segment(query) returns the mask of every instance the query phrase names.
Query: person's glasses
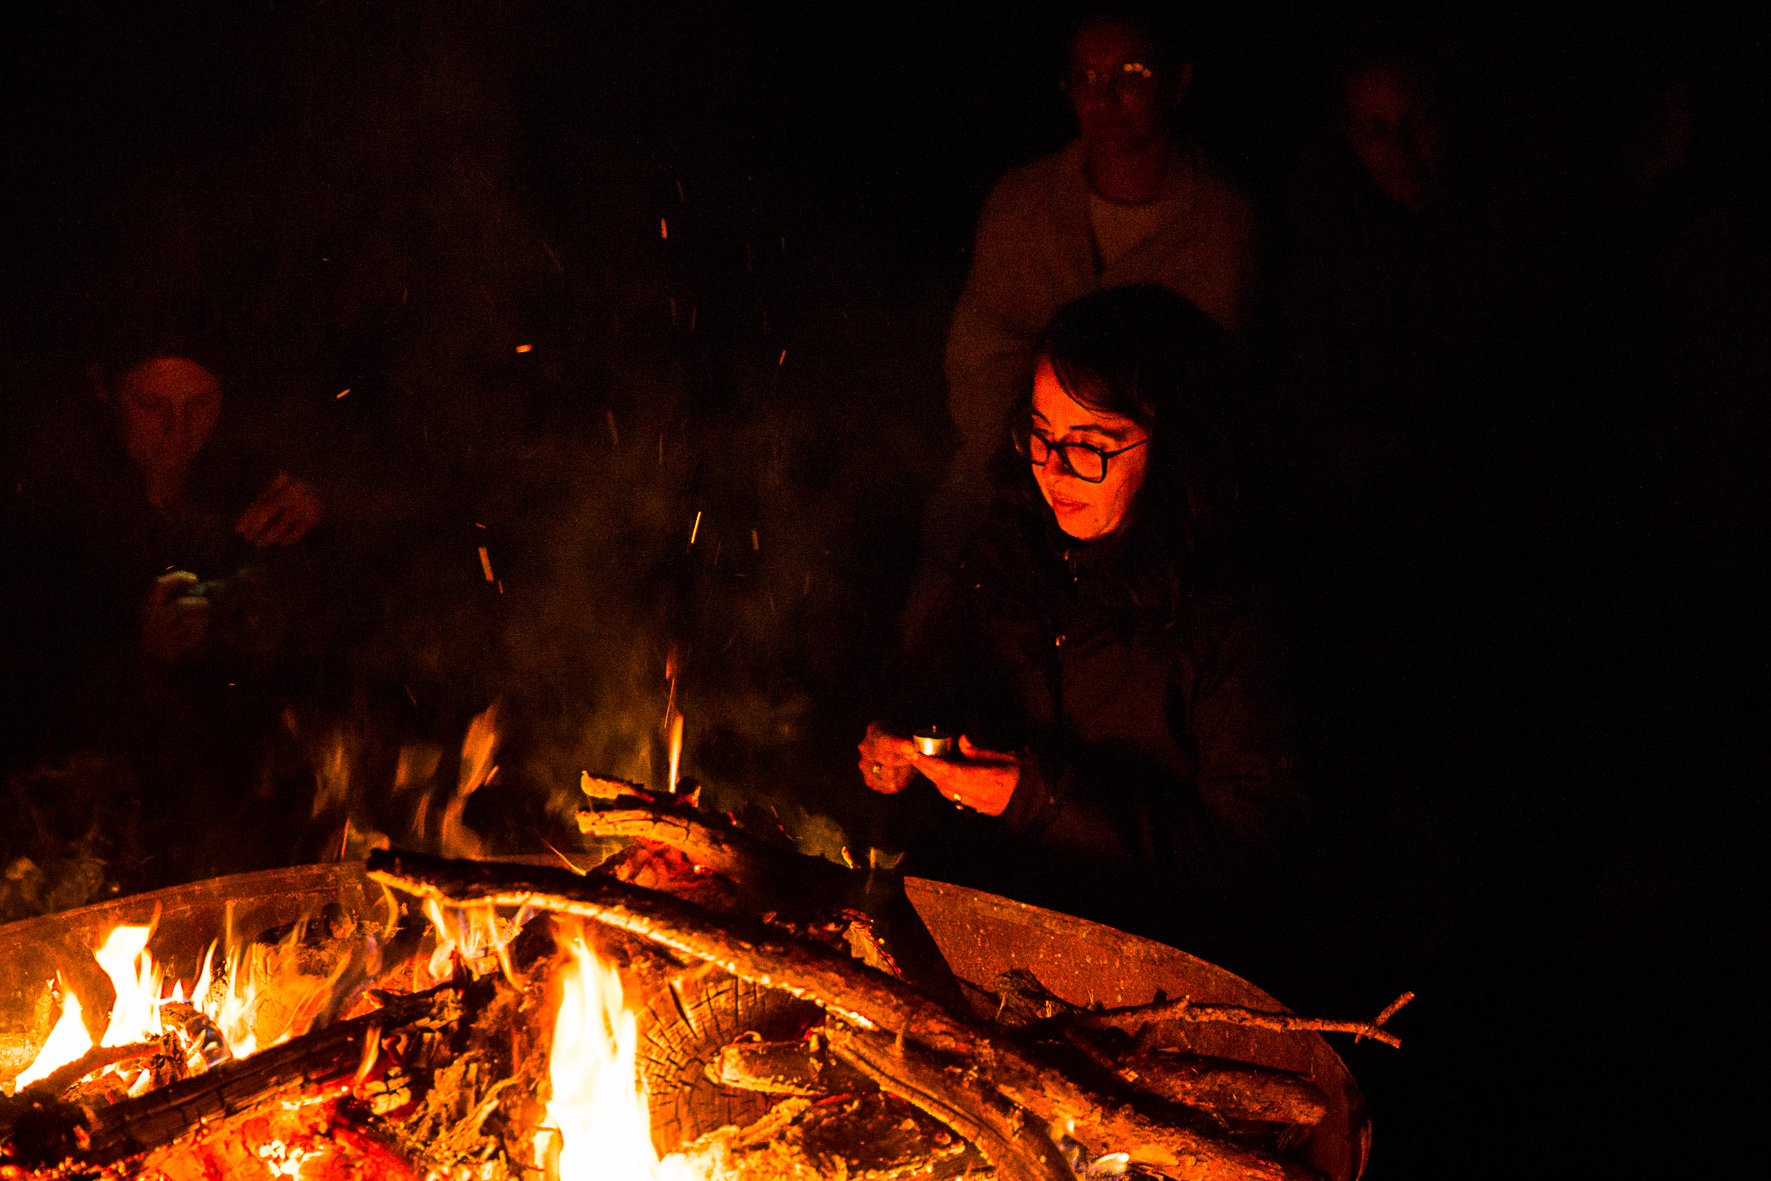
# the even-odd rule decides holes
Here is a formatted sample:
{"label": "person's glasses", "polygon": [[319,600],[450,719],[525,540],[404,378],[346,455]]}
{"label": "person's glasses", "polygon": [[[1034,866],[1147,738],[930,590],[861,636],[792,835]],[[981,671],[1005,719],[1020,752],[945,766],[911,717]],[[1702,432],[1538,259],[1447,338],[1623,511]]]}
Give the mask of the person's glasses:
{"label": "person's glasses", "polygon": [[1155,72],[1144,63],[1132,61],[1107,70],[1083,68],[1075,69],[1061,85],[1067,93],[1086,93],[1102,96],[1122,94],[1147,94],[1155,89]]}
{"label": "person's glasses", "polygon": [[1060,453],[1063,465],[1075,476],[1087,482],[1100,483],[1105,479],[1108,461],[1144,445],[1148,441],[1148,437],[1113,451],[1107,451],[1090,444],[1078,442],[1056,442],[1036,432],[1030,432],[1023,437],[1017,437],[1017,448],[1034,467],[1044,467],[1054,452]]}

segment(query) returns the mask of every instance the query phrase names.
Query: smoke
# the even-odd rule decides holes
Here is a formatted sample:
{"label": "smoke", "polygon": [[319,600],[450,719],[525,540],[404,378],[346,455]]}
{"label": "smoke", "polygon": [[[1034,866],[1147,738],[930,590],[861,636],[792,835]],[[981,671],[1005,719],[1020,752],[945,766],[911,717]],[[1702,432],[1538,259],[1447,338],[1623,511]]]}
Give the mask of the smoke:
{"label": "smoke", "polygon": [[[216,777],[256,767],[256,782],[214,785],[213,798],[242,801],[254,839],[208,838],[213,849],[269,861],[350,855],[379,840],[434,844],[445,811],[490,852],[545,852],[541,840],[572,843],[581,770],[666,787],[670,694],[683,719],[682,776],[704,786],[704,804],[793,832],[811,849],[832,856],[857,792],[853,750],[913,558],[921,498],[946,462],[938,355],[961,260],[908,267],[860,200],[808,172],[786,173],[766,143],[765,107],[716,100],[765,83],[729,72],[730,28],[633,16],[617,36],[586,25],[572,46],[556,46],[469,4],[394,11],[278,10],[198,109],[232,121],[195,140],[169,105],[129,155],[109,158],[68,219],[72,256],[94,260],[67,319],[100,340],[143,307],[202,308],[211,334],[229,339],[229,405],[327,492],[331,537],[312,559],[328,613],[328,645],[274,692],[284,695]],[[459,757],[471,720],[497,703],[499,771],[465,793]],[[253,105],[219,100],[262,77]],[[73,365],[90,359],[85,339],[68,346]]]}

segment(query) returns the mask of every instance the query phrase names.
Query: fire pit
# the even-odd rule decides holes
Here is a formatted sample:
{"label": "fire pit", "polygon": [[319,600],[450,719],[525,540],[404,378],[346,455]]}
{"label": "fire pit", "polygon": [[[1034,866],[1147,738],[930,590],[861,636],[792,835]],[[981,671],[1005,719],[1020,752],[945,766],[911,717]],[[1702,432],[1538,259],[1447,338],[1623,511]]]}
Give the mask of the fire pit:
{"label": "fire pit", "polygon": [[[1247,982],[1182,952],[1091,923],[956,886],[903,878],[902,891],[951,973],[943,1006],[893,977],[904,972],[867,921],[784,930],[692,900],[710,862],[728,871],[745,853],[741,834],[689,823],[690,879],[674,893],[566,869],[380,854],[363,864],[308,866],[197,883],[0,928],[0,1081],[15,1081],[61,1037],[63,1065],[9,1102],[7,1175],[215,1177],[572,1177],[621,1168],[647,1178],[849,1177],[1101,1176],[1139,1169],[1175,1177],[1359,1177],[1370,1142],[1363,1101],[1344,1065],[1317,1032],[1284,1028],[1283,1007]],[[118,1031],[124,1008],[171,995],[149,1031]],[[133,939],[100,968],[92,952],[134,927]],[[1143,1082],[1137,1104],[1106,1100]]]}

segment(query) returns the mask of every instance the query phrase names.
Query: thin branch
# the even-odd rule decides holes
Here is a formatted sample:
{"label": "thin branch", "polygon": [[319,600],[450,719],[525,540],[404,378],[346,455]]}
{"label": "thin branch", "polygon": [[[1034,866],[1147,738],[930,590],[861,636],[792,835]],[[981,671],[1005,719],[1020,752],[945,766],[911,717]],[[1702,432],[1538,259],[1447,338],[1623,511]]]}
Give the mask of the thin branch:
{"label": "thin branch", "polygon": [[1357,1039],[1370,1038],[1396,1048],[1401,1046],[1400,1038],[1380,1028],[1415,996],[1414,992],[1405,992],[1373,1021],[1349,1021],[1304,1017],[1288,1013],[1271,1012],[1224,1004],[1194,1004],[1186,997],[1142,1005],[1073,1014],[1072,1019],[1084,1026],[1094,1028],[1110,1027],[1131,1030],[1159,1019],[1226,1023],[1284,1032],[1301,1031],[1354,1033]]}

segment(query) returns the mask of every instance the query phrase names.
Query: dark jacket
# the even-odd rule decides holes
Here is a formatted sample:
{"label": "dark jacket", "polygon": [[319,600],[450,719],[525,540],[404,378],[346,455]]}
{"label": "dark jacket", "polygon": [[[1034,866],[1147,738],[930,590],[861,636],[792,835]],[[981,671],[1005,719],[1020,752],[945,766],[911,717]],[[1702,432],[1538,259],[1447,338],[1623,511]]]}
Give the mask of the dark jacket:
{"label": "dark jacket", "polygon": [[895,724],[906,727],[938,722],[987,749],[1024,751],[1021,780],[1004,815],[984,825],[946,808],[920,835],[922,872],[944,873],[1022,899],[1170,938],[1272,898],[1309,809],[1293,764],[1290,710],[1270,612],[1254,596],[1190,596],[1172,620],[1160,625],[1113,608],[1105,570],[1115,560],[1114,541],[1074,544],[1038,513],[1001,504],[905,661]]}

